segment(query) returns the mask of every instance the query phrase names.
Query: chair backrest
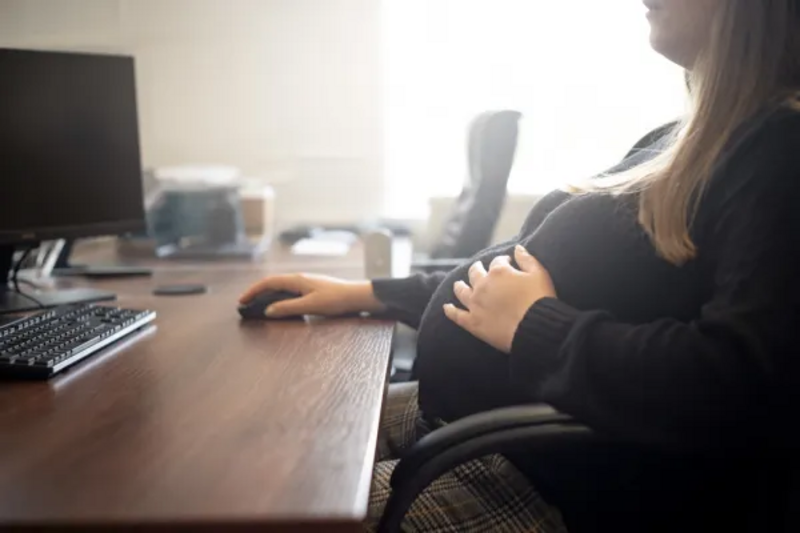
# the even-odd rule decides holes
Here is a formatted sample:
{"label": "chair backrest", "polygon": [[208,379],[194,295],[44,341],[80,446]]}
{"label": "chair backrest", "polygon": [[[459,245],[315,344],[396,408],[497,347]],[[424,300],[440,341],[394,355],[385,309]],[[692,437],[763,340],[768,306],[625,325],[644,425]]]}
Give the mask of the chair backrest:
{"label": "chair backrest", "polygon": [[430,256],[435,259],[468,257],[489,246],[506,197],[506,189],[518,143],[520,112],[507,110],[484,113],[474,119],[469,129],[468,144],[469,173],[467,182],[459,197],[453,210],[446,220],[440,239],[431,248]]}

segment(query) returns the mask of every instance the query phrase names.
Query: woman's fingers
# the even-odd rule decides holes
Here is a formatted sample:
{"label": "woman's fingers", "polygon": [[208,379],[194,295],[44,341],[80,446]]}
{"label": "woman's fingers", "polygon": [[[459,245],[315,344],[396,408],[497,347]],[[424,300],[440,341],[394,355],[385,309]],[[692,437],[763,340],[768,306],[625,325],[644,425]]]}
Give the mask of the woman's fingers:
{"label": "woman's fingers", "polygon": [[459,309],[455,305],[451,304],[446,304],[443,309],[445,314],[448,318],[459,326],[469,331],[469,312]]}
{"label": "woman's fingers", "polygon": [[470,307],[470,299],[472,294],[472,290],[466,282],[462,281],[457,281],[454,285],[454,293],[459,302],[466,308],[469,309]]}
{"label": "woman's fingers", "polygon": [[473,289],[479,281],[486,277],[487,272],[481,261],[476,261],[469,269],[468,275],[469,279],[469,284]]}
{"label": "woman's fingers", "polygon": [[506,267],[511,267],[511,260],[510,256],[506,255],[502,255],[494,258],[490,264],[489,270]]}
{"label": "woman's fingers", "polygon": [[515,248],[515,258],[520,268],[523,272],[531,273],[538,270],[543,269],[543,268],[536,258],[529,253],[523,246],[517,245]]}
{"label": "woman's fingers", "polygon": [[313,296],[309,295],[301,297],[285,300],[275,303],[268,307],[265,311],[265,316],[272,318],[282,318],[315,313]]}
{"label": "woman's fingers", "polygon": [[301,277],[294,274],[288,275],[278,275],[268,277],[258,282],[248,289],[239,299],[239,303],[247,303],[259,294],[268,291],[275,291],[282,290],[301,293],[305,292],[305,285]]}

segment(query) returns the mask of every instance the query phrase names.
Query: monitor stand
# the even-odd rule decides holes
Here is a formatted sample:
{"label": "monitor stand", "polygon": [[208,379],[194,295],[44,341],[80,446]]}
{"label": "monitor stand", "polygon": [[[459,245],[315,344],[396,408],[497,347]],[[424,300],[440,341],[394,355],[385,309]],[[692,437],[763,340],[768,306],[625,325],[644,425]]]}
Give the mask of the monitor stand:
{"label": "monitor stand", "polygon": [[70,261],[74,241],[67,240],[61,249],[52,272],[52,276],[59,277],[113,278],[142,277],[152,276],[153,270],[147,267],[118,265],[74,265]]}
{"label": "monitor stand", "polygon": [[92,289],[82,288],[48,291],[40,291],[33,288],[26,292],[29,296],[17,293],[7,281],[13,265],[14,246],[0,246],[0,314],[19,313],[34,311],[58,306],[71,304],[113,300],[117,298],[114,293]]}
{"label": "monitor stand", "polygon": [[103,278],[149,277],[153,275],[153,269],[144,267],[109,265],[105,266],[101,265],[79,265],[65,268],[54,268],[51,275],[55,277],[66,277]]}

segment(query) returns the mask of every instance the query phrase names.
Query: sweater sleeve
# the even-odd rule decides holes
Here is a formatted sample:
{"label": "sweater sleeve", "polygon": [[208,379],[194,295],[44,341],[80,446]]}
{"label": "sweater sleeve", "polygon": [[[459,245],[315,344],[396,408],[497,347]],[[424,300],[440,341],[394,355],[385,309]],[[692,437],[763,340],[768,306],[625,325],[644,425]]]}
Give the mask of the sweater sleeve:
{"label": "sweater sleeve", "polygon": [[510,373],[515,387],[530,401],[545,401],[596,429],[626,440],[680,450],[705,449],[742,442],[747,428],[754,428],[750,436],[760,431],[768,413],[788,404],[792,389],[798,390],[800,367],[797,356],[800,325],[800,208],[800,121],[793,119],[790,127],[783,127],[750,143],[744,156],[732,161],[723,187],[712,183],[707,198],[714,199],[701,252],[711,259],[712,294],[696,320],[688,323],[667,318],[643,325],[622,324],[604,311],[581,311],[555,299],[542,299],[531,307],[517,329],[510,354]]}
{"label": "sweater sleeve", "polygon": [[448,274],[445,272],[435,272],[428,274],[416,274],[406,278],[373,280],[372,284],[374,293],[378,300],[387,307],[386,315],[390,318],[400,321],[414,328],[418,328],[423,314],[433,294]]}

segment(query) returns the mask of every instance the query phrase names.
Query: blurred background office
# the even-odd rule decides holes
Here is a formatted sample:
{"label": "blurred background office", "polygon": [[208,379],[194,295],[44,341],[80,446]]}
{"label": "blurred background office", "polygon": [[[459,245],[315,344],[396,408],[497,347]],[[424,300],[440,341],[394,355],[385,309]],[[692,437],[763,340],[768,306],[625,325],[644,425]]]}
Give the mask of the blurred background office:
{"label": "blurred background office", "polygon": [[135,56],[143,163],[150,169],[182,165],[223,165],[234,167],[254,183],[267,183],[276,190],[275,223],[279,230],[300,223],[345,223],[379,219],[401,220],[424,235],[429,217],[438,218],[460,191],[467,173],[466,132],[471,120],[484,110],[513,109],[522,113],[518,151],[508,186],[509,198],[495,238],[513,234],[536,198],[567,180],[589,176],[617,162],[643,133],[680,115],[685,99],[682,73],[641,44],[649,37],[640,2],[469,0],[0,0],[0,47],[118,53]]}

